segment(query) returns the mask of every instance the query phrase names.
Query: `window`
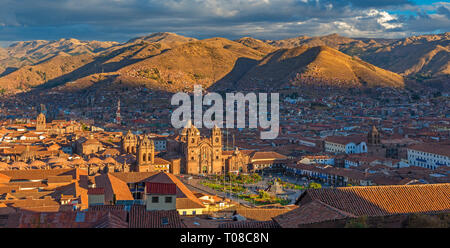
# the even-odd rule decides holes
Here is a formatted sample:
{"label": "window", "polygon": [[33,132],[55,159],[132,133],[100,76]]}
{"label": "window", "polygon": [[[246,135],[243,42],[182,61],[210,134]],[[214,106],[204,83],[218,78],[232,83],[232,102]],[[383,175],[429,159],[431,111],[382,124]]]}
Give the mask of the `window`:
{"label": "window", "polygon": [[162,217],[161,221],[162,223],[162,225],[168,225],[169,224],[168,219],[167,217]]}
{"label": "window", "polygon": [[155,196],[157,197],[152,197],[152,203],[158,203],[159,201],[159,197]]}
{"label": "window", "polygon": [[165,203],[172,203],[172,197],[165,197]]}

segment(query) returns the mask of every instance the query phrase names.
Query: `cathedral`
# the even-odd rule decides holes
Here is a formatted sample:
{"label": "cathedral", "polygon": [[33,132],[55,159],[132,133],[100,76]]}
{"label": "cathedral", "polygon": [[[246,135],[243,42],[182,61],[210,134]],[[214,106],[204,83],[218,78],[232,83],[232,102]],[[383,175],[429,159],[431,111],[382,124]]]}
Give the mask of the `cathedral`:
{"label": "cathedral", "polygon": [[173,172],[173,168],[171,168],[170,162],[158,157],[155,157],[155,145],[153,140],[146,135],[143,136],[143,138],[139,138],[138,136],[131,133],[129,130],[126,135],[122,139],[122,149],[124,153],[136,155],[135,171],[142,172],[162,171],[163,172]]}
{"label": "cathedral", "polygon": [[145,135],[142,138],[129,132],[122,137],[122,152],[126,154],[132,154],[136,156],[136,161],[134,171],[142,172],[161,171],[169,172],[175,174],[184,174],[197,175],[204,174],[245,173],[254,172],[268,167],[279,166],[286,162],[286,157],[280,154],[274,152],[245,150],[240,150],[236,147],[234,151],[223,151],[222,134],[221,129],[216,126],[213,127],[209,136],[202,136],[197,128],[190,121],[180,132],[176,138],[168,140],[168,147],[167,151],[161,154],[165,159],[155,156],[155,143],[149,136]]}
{"label": "cathedral", "polygon": [[222,159],[222,131],[216,126],[212,128],[210,137],[201,137],[198,129],[189,122],[180,134],[181,147],[180,148],[184,161],[184,165],[181,169],[183,173],[190,174],[219,174],[225,172],[225,168]]}

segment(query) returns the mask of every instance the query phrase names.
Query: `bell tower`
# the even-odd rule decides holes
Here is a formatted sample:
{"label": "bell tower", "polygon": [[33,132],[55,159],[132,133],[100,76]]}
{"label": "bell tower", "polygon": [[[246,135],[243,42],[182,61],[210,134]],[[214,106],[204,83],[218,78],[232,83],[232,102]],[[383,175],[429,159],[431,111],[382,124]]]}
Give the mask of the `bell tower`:
{"label": "bell tower", "polygon": [[189,174],[198,174],[200,170],[199,166],[200,152],[198,145],[200,141],[200,133],[198,129],[190,122],[188,122],[186,128],[186,139],[185,152],[186,167],[185,171]]}
{"label": "bell tower", "polygon": [[154,162],[154,158],[155,148],[153,140],[149,138],[149,137],[145,135],[143,139],[140,142],[138,148],[137,157],[138,155],[138,166],[146,165],[155,163]]}
{"label": "bell tower", "polygon": [[212,167],[211,169],[212,173],[217,174],[221,173],[223,164],[222,161],[222,133],[220,128],[216,125],[215,125],[212,130],[211,138],[212,150],[212,161],[211,165]]}
{"label": "bell tower", "polygon": [[44,114],[42,113],[41,113],[37,116],[36,125],[36,131],[45,131],[46,129],[46,118]]}
{"label": "bell tower", "polygon": [[381,143],[380,136],[380,135],[376,127],[374,126],[371,127],[373,128],[369,131],[367,139],[368,141],[368,145],[377,145]]}
{"label": "bell tower", "polygon": [[126,135],[122,138],[122,148],[125,153],[134,154],[136,154],[136,150],[137,144],[138,143],[137,136],[135,135],[129,130]]}
{"label": "bell tower", "polygon": [[222,147],[222,136],[221,129],[216,125],[215,125],[212,130],[212,136],[211,134],[212,142],[212,146],[217,147]]}

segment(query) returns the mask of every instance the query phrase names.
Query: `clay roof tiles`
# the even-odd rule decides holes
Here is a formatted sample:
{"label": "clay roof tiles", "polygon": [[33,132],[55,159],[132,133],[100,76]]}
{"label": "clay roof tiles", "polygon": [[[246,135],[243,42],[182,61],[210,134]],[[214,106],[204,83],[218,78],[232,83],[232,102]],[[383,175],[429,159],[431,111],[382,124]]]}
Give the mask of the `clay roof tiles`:
{"label": "clay roof tiles", "polygon": [[303,196],[308,195],[310,199],[322,201],[324,203],[340,210],[359,216],[365,215],[370,216],[378,216],[394,214],[417,213],[424,213],[450,211],[450,183],[443,184],[402,185],[352,187],[310,189],[306,190],[300,197],[298,201],[301,205]]}

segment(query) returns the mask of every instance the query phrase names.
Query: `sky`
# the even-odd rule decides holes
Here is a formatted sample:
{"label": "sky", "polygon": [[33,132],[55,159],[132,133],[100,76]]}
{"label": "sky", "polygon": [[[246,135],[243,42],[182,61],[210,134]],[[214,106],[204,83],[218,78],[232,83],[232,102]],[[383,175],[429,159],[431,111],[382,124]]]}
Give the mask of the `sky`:
{"label": "sky", "polygon": [[32,40],[57,40],[63,38],[74,38],[82,40],[95,40],[124,42],[132,38],[156,32],[171,32],[200,39],[218,36],[233,39],[249,36],[261,39],[281,39],[303,35],[314,36],[336,33],[350,37],[395,38],[424,34],[450,32],[450,3],[443,1],[421,0],[37,0],[0,0],[0,46],[4,47],[15,41]]}

